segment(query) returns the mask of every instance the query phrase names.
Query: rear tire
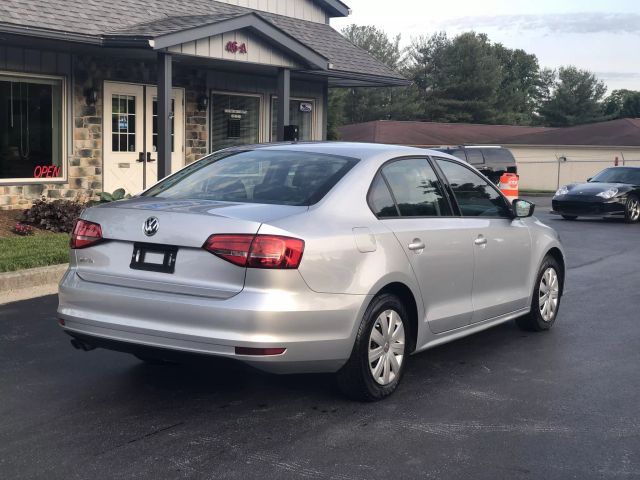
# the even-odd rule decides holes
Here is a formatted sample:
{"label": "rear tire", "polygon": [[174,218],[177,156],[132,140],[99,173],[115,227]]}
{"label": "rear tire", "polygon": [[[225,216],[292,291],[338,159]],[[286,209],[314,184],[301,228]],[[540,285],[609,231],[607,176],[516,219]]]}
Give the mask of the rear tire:
{"label": "rear tire", "polygon": [[352,352],[348,361],[336,375],[338,385],[344,394],[353,399],[368,402],[380,400],[392,394],[400,383],[410,353],[407,349],[410,344],[409,337],[411,333],[408,322],[408,315],[405,307],[396,295],[385,293],[374,298],[365,313],[359,327]]}
{"label": "rear tire", "polygon": [[533,292],[530,312],[526,315],[516,319],[517,327],[527,331],[543,331],[548,330],[554,325],[560,306],[560,302],[562,294],[562,287],[564,281],[562,271],[557,261],[552,256],[548,255],[544,259],[537,274]]}
{"label": "rear tire", "polygon": [[640,201],[636,195],[630,194],[627,199],[625,207],[625,223],[637,223],[640,219]]}
{"label": "rear tire", "polygon": [[573,221],[577,219],[578,218],[577,216],[567,215],[562,215],[562,218],[566,220]]}

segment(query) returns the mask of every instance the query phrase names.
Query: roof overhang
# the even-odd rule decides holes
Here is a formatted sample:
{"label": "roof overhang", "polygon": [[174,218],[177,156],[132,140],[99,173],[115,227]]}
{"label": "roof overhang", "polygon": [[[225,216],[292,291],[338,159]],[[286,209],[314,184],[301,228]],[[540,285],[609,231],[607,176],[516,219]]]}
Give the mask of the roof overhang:
{"label": "roof overhang", "polygon": [[213,23],[170,33],[153,38],[149,43],[154,50],[164,50],[173,46],[194,41],[205,38],[243,29],[249,29],[272,44],[313,69],[322,70],[327,70],[329,66],[329,60],[295,39],[280,30],[272,24],[254,13],[247,14]]}
{"label": "roof overhang", "polygon": [[388,77],[369,74],[365,74],[350,72],[346,72],[338,70],[334,70],[330,68],[326,71],[321,72],[315,71],[306,72],[310,75],[329,78],[329,86],[338,88],[363,87],[382,87],[405,86],[411,85],[412,82],[404,78],[394,77]]}
{"label": "roof overhang", "polygon": [[347,5],[342,2],[338,0],[313,0],[318,4],[325,10],[329,12],[330,16],[335,17],[348,17],[351,13],[351,9]]}

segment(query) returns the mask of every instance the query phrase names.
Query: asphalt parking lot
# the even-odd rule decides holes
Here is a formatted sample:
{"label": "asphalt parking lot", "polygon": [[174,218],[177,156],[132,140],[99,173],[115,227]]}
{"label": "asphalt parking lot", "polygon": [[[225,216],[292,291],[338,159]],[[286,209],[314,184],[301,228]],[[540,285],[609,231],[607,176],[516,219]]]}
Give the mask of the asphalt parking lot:
{"label": "asphalt parking lot", "polygon": [[548,199],[535,199],[539,205],[537,216],[559,230],[568,253],[567,287],[557,324],[550,333],[526,334],[510,323],[413,357],[403,384],[394,396],[378,404],[356,404],[341,397],[329,375],[274,376],[215,361],[168,367],[144,365],[132,356],[100,350],[85,353],[74,350],[55,323],[56,296],[50,296],[0,307],[0,478],[93,479],[110,478],[317,479],[430,478],[508,479],[525,478],[640,478],[640,226],[613,221],[564,221],[548,215]]}

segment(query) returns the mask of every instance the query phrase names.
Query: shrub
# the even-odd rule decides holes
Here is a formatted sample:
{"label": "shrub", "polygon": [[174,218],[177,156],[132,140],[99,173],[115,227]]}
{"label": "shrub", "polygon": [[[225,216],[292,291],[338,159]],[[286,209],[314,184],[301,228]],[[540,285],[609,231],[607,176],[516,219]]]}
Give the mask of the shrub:
{"label": "shrub", "polygon": [[30,225],[27,225],[20,222],[16,223],[12,231],[18,235],[25,236],[33,235],[34,234],[33,229]]}
{"label": "shrub", "polygon": [[20,221],[33,225],[37,227],[55,232],[63,232],[68,233],[72,231],[75,222],[85,207],[81,202],[66,200],[56,200],[49,202],[43,197],[43,198],[35,202],[31,208],[24,211]]}

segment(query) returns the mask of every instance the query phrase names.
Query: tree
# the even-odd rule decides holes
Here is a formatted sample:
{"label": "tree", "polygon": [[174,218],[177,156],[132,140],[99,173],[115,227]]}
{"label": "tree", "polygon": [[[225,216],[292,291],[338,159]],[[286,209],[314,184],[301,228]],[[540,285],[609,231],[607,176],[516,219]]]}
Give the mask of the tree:
{"label": "tree", "polygon": [[560,68],[552,88],[551,96],[541,107],[540,114],[545,124],[552,126],[570,126],[598,121],[605,119],[603,111],[602,100],[606,92],[606,86],[592,73],[586,70],[581,70],[572,66]]}
{"label": "tree", "polygon": [[[386,88],[359,87],[357,88],[343,88],[331,89],[329,97],[328,138],[333,139],[337,138],[337,129],[342,124],[356,123],[384,119],[392,119],[401,120],[414,118],[416,113],[415,102],[411,97],[410,89],[404,87]],[[404,65],[403,52],[400,46],[400,35],[391,38],[383,31],[373,26],[364,26],[350,25],[341,31],[344,36],[357,46],[365,50],[394,70],[402,70]]]}
{"label": "tree", "polygon": [[410,47],[408,72],[416,87],[420,100],[424,119],[435,121],[522,124],[532,123],[540,94],[540,70],[536,57],[521,50],[511,50],[500,44],[492,44],[485,34],[466,32],[451,39],[444,32],[417,39]]}
{"label": "tree", "polygon": [[611,118],[623,118],[627,117],[636,118],[640,117],[640,91],[635,91],[624,89],[618,89],[620,90],[615,90],[604,100],[604,114]]}

